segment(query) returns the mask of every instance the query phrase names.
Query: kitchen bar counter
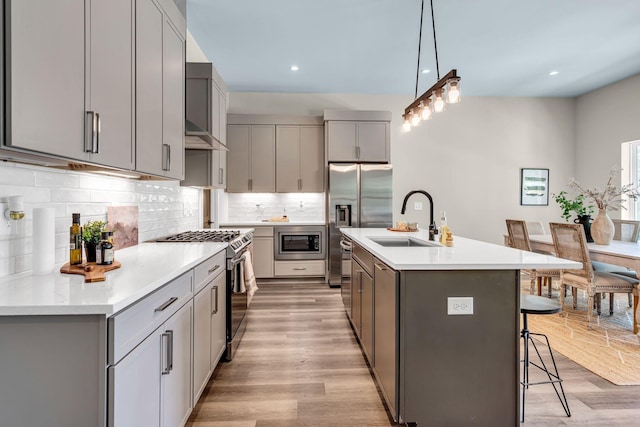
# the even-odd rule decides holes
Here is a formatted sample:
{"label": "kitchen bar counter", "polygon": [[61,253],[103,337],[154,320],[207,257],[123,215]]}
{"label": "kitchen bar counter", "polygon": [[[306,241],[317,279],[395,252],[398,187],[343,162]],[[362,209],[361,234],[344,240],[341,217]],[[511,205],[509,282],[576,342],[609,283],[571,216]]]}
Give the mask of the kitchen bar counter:
{"label": "kitchen bar counter", "polygon": [[101,282],[85,283],[84,276],[59,273],[60,265],[56,266],[53,274],[39,276],[27,273],[0,278],[0,315],[66,315],[91,314],[110,315],[117,312],[150,293],[227,247],[227,243],[142,243],[135,246],[116,251],[116,259],[123,265],[119,268],[105,273],[107,279]]}
{"label": "kitchen bar counter", "polygon": [[578,268],[579,263],[550,256],[518,250],[475,240],[454,236],[454,246],[450,247],[443,246],[436,242],[431,242],[439,246],[433,247],[385,247],[375,242],[370,238],[383,237],[405,238],[410,237],[421,240],[428,241],[428,232],[423,230],[415,232],[396,232],[381,228],[340,228],[343,234],[358,243],[374,255],[396,270],[489,270]]}

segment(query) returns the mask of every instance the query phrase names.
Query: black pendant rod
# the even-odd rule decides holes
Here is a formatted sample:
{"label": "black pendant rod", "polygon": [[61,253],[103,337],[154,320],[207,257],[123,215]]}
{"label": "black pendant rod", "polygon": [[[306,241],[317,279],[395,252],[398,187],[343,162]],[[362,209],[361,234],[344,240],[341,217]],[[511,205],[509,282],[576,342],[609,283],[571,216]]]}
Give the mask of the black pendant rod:
{"label": "black pendant rod", "polygon": [[421,46],[422,34],[423,20],[424,0],[422,0],[421,11],[421,15],[419,33],[418,56],[417,60],[417,64],[416,81],[414,99],[416,99],[418,95],[418,88],[420,68],[420,58]]}
{"label": "black pendant rod", "polygon": [[434,13],[433,4],[433,0],[430,0],[431,10],[432,24],[433,32],[434,46],[436,63],[437,75],[437,79],[440,80],[439,66],[438,57],[435,26]]}

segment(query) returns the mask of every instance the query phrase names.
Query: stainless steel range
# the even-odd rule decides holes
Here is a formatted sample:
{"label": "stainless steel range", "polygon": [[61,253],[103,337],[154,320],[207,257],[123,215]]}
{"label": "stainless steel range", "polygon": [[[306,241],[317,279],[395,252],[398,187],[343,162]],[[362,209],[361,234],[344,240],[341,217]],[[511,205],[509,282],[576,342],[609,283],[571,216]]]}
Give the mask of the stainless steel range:
{"label": "stainless steel range", "polygon": [[242,287],[238,285],[242,279],[244,272],[244,254],[248,251],[252,253],[253,249],[252,241],[254,233],[240,230],[199,230],[184,232],[156,239],[155,242],[185,243],[198,242],[226,242],[230,245],[226,248],[226,280],[228,297],[226,302],[227,308],[227,347],[226,356],[227,360],[232,360],[238,345],[244,333],[246,326],[245,320],[248,306],[247,290],[239,291]]}

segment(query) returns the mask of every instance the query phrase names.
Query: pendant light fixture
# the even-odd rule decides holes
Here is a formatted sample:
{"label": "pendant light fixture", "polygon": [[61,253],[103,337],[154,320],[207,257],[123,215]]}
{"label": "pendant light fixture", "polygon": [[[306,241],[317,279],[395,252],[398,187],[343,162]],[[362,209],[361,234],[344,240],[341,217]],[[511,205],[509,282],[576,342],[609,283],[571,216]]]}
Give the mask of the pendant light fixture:
{"label": "pendant light fixture", "polygon": [[418,87],[420,71],[420,58],[424,8],[424,0],[422,0],[421,7],[421,14],[419,34],[418,53],[416,81],[414,100],[405,110],[403,117],[403,130],[408,131],[413,127],[417,126],[423,121],[428,120],[432,117],[432,113],[439,113],[444,111],[446,103],[452,104],[460,102],[460,76],[457,75],[457,70],[453,69],[447,73],[444,77],[440,78],[433,6],[433,0],[430,0],[433,35],[437,77],[438,81],[418,98]]}

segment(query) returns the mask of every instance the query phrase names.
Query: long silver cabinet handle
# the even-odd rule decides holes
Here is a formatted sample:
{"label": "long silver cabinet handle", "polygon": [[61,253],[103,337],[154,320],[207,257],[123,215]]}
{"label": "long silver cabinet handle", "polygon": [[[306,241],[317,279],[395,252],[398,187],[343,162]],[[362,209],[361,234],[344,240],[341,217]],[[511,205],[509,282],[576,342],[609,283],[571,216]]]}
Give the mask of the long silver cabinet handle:
{"label": "long silver cabinet handle", "polygon": [[99,113],[95,113],[96,121],[95,143],[95,149],[94,153],[100,153],[100,143],[101,125],[101,121]]}
{"label": "long silver cabinet handle", "polygon": [[253,180],[251,179],[249,179],[248,184],[248,190],[251,191],[253,190]]}
{"label": "long silver cabinet handle", "polygon": [[169,371],[173,370],[173,330],[167,330],[166,332],[168,335],[168,369]]}
{"label": "long silver cabinet handle", "polygon": [[162,162],[163,164],[162,169],[165,171],[170,171],[171,165],[171,146],[168,144],[162,144]]}
{"label": "long silver cabinet handle", "polygon": [[212,298],[214,298],[214,301],[212,301],[212,307],[214,307],[211,313],[212,314],[217,314],[218,310],[218,287],[217,285],[212,287]]}
{"label": "long silver cabinet handle", "polygon": [[97,153],[98,135],[98,124],[99,116],[96,112],[92,111],[86,111],[85,122],[85,134],[84,151],[88,153]]}
{"label": "long silver cabinet handle", "polygon": [[374,263],[375,267],[380,270],[383,271],[387,270],[387,268],[383,265],[378,263]]}
{"label": "long silver cabinet handle", "polygon": [[208,274],[210,274],[217,270],[219,267],[220,269],[220,265],[216,265],[214,266],[208,270]]}
{"label": "long silver cabinet handle", "polygon": [[154,310],[154,312],[161,312],[163,311],[172,304],[179,299],[177,298],[179,297],[172,297],[164,303],[158,307],[157,306]]}
{"label": "long silver cabinet handle", "polygon": [[360,159],[360,147],[358,146],[355,147],[356,153],[356,159]]}
{"label": "long silver cabinet handle", "polygon": [[224,180],[223,179],[224,174],[224,170],[223,168],[219,168],[218,179],[218,184],[223,184]]}
{"label": "long silver cabinet handle", "polygon": [[162,359],[162,368],[161,375],[168,375],[171,369],[169,363],[169,340],[171,335],[168,331],[161,334],[161,345],[162,351],[161,349]]}
{"label": "long silver cabinet handle", "polygon": [[294,270],[306,270],[306,267],[296,267],[294,268],[292,269]]}

